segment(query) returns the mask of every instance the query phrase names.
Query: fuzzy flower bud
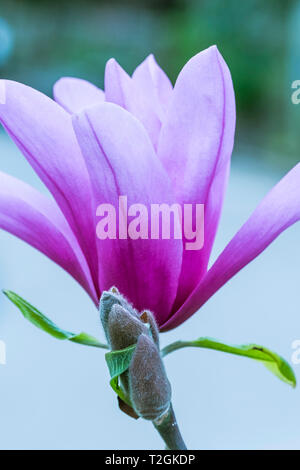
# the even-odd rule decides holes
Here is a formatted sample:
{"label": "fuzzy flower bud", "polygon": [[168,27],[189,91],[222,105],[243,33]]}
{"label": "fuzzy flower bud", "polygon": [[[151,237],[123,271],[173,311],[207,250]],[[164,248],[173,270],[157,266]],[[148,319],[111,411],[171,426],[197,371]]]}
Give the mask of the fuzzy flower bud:
{"label": "fuzzy flower bud", "polygon": [[112,287],[109,291],[103,291],[100,301],[100,316],[102,324],[107,340],[110,346],[110,339],[108,331],[108,319],[112,309],[113,305],[118,305],[123,307],[135,318],[139,319],[139,314],[125,298],[121,295],[116,287]]}
{"label": "fuzzy flower bud", "polygon": [[150,337],[143,334],[139,338],[137,344],[129,369],[129,393],[132,403],[137,414],[145,419],[154,421],[158,419],[168,411],[171,401],[171,387],[166,375],[163,363],[158,349]]}
{"label": "fuzzy flower bud", "polygon": [[146,310],[140,314],[119,292],[115,287],[102,294],[100,305],[100,316],[110,348],[114,351],[122,350],[132,345],[136,345],[128,370],[122,373],[120,378],[123,389],[130,399],[133,409],[128,411],[128,406],[119,399],[120,408],[128,414],[135,417],[139,416],[152,421],[157,420],[169,410],[171,399],[171,388],[164,368],[159,349],[159,331],[154,316],[150,311]]}
{"label": "fuzzy flower bud", "polygon": [[120,350],[137,343],[138,339],[141,334],[148,334],[148,329],[146,325],[139,319],[134,316],[126,309],[122,305],[115,304],[112,308],[109,315],[107,323],[107,330],[109,338],[110,344],[112,350]]}
{"label": "fuzzy flower bud", "polygon": [[140,317],[143,322],[149,325],[150,330],[152,337],[153,340],[159,349],[159,332],[157,324],[155,319],[152,313],[148,310],[144,310],[141,315]]}

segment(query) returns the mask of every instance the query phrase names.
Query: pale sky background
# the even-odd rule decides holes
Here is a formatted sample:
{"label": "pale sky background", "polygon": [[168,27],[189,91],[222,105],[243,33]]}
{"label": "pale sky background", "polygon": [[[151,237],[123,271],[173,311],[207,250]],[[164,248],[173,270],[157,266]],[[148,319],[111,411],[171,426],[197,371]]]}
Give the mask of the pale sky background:
{"label": "pale sky background", "polygon": [[[7,347],[7,366],[0,366],[0,449],[163,449],[163,443],[150,423],[140,420],[136,422],[118,410],[115,396],[109,386],[109,378],[104,359],[104,351],[55,340],[29,324],[5,297],[0,295],[0,340],[5,340]],[[300,449],[300,388],[294,390],[274,377],[260,364],[247,359],[199,349],[185,349],[167,357],[165,363],[173,389],[173,404],[185,440],[189,449]],[[255,342],[269,347],[290,360],[292,353],[291,343],[300,337],[300,305],[299,290],[300,268],[300,225],[296,225],[283,234],[270,248],[224,287],[187,323],[162,337],[163,344],[179,339],[195,339],[199,336],[210,336],[236,344]],[[75,332],[85,331],[103,339],[98,314],[85,293],[68,275],[38,252],[8,234],[0,232],[0,287],[16,291],[62,327]],[[214,253],[218,253],[266,193],[284,174],[263,166],[250,155],[242,160],[234,158],[227,199]],[[41,184],[18,151],[5,135],[0,133],[0,168],[42,189]],[[294,368],[300,382],[300,364]]]}

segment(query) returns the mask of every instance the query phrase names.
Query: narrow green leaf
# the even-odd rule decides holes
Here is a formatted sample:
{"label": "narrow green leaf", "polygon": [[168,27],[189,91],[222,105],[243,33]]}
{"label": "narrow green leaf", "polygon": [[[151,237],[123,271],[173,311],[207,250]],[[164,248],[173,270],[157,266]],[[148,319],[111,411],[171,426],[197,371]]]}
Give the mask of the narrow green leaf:
{"label": "narrow green leaf", "polygon": [[57,339],[62,340],[67,340],[84,345],[106,349],[108,349],[108,346],[99,342],[96,338],[83,332],[79,334],[75,334],[67,331],[60,328],[29,303],[13,292],[4,290],[3,292],[19,309],[25,318],[31,322],[35,326]]}
{"label": "narrow green leaf", "polygon": [[296,378],[293,370],[286,360],[274,352],[262,346],[254,344],[236,346],[223,343],[215,339],[205,337],[201,337],[194,341],[178,341],[167,346],[162,351],[162,355],[163,357],[176,350],[187,347],[196,347],[217,350],[223,352],[246,357],[259,361],[274,374],[280,379],[293,387],[296,387]]}
{"label": "narrow green leaf", "polygon": [[125,372],[129,367],[136,345],[132,345],[124,349],[116,351],[112,351],[106,354],[105,356],[109,371],[111,379],[110,384],[113,389],[122,400],[130,406],[131,404],[129,399],[124,391],[121,387],[119,383],[119,378],[121,374]]}

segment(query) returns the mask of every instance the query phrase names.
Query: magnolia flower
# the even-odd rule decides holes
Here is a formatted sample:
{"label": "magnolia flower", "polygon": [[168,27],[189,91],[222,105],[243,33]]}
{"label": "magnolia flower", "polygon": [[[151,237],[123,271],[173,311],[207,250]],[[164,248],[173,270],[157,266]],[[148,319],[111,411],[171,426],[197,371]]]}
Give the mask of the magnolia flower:
{"label": "magnolia flower", "polygon": [[[213,265],[207,268],[218,225],[228,178],[235,131],[235,100],[230,71],[216,47],[211,47],[192,58],[181,71],[174,88],[151,54],[135,71],[131,78],[112,58],[106,65],[104,91],[85,81],[73,78],[63,78],[54,85],[54,100],[20,83],[0,80],[0,119],[5,129],[49,190],[53,198],[41,194],[35,189],[7,174],[0,173],[0,227],[22,239],[45,254],[75,278],[98,306],[101,293],[115,285],[139,311],[147,309],[153,312],[162,331],[178,326],[193,314],[224,284],[265,249],[280,233],[300,218],[300,164],[292,169],[269,193],[229,243]],[[141,203],[147,207],[152,203],[202,203],[205,208],[205,240],[202,250],[190,251],[184,249],[184,240],[114,239],[99,240],[96,235],[97,216],[96,209],[102,203],[116,204],[120,195],[126,195],[129,203]]]}

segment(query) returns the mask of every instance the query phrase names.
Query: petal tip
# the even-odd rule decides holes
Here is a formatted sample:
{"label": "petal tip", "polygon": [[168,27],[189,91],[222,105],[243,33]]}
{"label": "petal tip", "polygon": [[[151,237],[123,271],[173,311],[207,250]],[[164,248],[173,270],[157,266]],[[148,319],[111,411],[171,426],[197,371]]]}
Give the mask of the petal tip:
{"label": "petal tip", "polygon": [[146,58],[145,60],[148,61],[157,63],[155,62],[157,62],[155,57],[153,53],[150,53]]}
{"label": "petal tip", "polygon": [[107,69],[114,67],[120,67],[119,63],[117,61],[114,57],[110,58],[106,63],[105,69],[106,68]]}
{"label": "petal tip", "polygon": [[221,54],[219,50],[217,45],[215,44],[212,45],[206,49],[201,52],[207,54],[217,57],[222,55]]}

